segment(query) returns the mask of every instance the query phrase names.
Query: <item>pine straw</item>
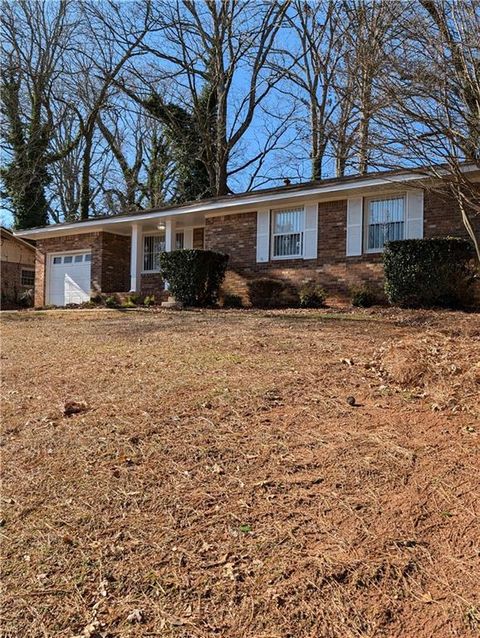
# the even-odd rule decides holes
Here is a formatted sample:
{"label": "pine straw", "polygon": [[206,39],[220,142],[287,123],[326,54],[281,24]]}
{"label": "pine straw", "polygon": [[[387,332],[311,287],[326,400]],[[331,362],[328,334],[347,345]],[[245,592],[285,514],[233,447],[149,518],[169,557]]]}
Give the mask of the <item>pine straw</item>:
{"label": "pine straw", "polygon": [[376,352],[374,358],[374,366],[385,381],[404,389],[419,393],[431,400],[433,409],[467,410],[480,417],[479,403],[480,391],[480,336],[473,334],[447,336],[434,332],[421,338],[413,336],[397,341],[389,341]]}
{"label": "pine straw", "polygon": [[[457,366],[478,354],[479,317],[432,312],[419,328],[412,313],[252,312],[72,312],[6,314],[3,321],[4,510],[3,629],[5,636],[112,636],[318,638],[469,636],[477,634],[480,624],[478,541],[478,433],[473,415],[467,410],[431,412],[431,398],[404,394],[412,382],[428,392],[449,372],[407,375],[392,354],[392,343],[417,345],[424,365],[447,361],[446,346]],[[65,401],[82,404],[82,412],[64,416]],[[382,379],[370,363],[381,351]],[[351,408],[344,399],[353,393],[360,407]],[[455,340],[438,332],[439,327],[457,332]]]}

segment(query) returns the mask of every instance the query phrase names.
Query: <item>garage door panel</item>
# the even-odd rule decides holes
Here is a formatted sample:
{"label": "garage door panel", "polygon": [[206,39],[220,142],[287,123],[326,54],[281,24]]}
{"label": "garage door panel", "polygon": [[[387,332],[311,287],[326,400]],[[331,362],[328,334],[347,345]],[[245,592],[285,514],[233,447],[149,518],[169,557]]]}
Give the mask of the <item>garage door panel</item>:
{"label": "garage door panel", "polygon": [[61,255],[56,255],[51,257],[49,273],[49,298],[48,303],[60,306],[72,303],[79,304],[89,300],[90,298],[91,276],[91,253],[73,254],[68,254]]}

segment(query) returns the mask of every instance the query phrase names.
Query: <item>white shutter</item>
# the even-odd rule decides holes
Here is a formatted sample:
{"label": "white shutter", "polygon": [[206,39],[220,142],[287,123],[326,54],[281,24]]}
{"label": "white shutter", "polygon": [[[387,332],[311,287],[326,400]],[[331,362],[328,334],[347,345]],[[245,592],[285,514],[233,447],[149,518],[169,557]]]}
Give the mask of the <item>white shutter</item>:
{"label": "white shutter", "polygon": [[266,209],[257,211],[257,234],[256,257],[257,263],[268,262],[269,260],[270,232],[270,210]]}
{"label": "white shutter", "polygon": [[362,222],[363,216],[363,197],[354,197],[347,200],[347,222],[346,245],[346,256],[356,256],[362,254],[362,244],[363,226]]}
{"label": "white shutter", "polygon": [[305,216],[304,239],[304,259],[317,259],[318,234],[318,203],[312,203],[305,206]]}
{"label": "white shutter", "polygon": [[422,189],[415,189],[407,192],[406,199],[405,230],[405,239],[419,239],[423,238],[423,225],[424,197],[424,193]]}

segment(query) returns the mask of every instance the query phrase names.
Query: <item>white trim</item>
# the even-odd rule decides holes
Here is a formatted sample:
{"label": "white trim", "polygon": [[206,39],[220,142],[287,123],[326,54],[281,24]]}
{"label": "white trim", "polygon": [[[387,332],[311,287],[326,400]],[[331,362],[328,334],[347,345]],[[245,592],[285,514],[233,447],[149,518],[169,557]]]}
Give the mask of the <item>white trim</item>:
{"label": "white trim", "polygon": [[[273,192],[262,194],[250,193],[241,197],[232,196],[232,198],[208,203],[199,203],[146,213],[126,216],[117,216],[59,225],[55,225],[14,233],[14,236],[23,237],[48,236],[55,233],[63,235],[68,234],[72,231],[89,232],[91,228],[98,226],[113,226],[128,223],[138,223],[145,221],[166,218],[177,215],[184,215],[199,212],[206,213],[224,210],[223,214],[229,214],[230,209],[236,209],[247,206],[252,206],[253,210],[244,212],[254,212],[263,203],[279,202],[304,198],[314,198],[325,195],[342,192],[382,186],[386,187],[409,181],[435,179],[433,175],[421,175],[417,173],[406,173],[408,174],[393,175],[389,178],[353,179],[343,183],[328,184],[310,187],[296,191],[282,191],[277,193]],[[466,172],[478,170],[475,166],[464,168]]]}

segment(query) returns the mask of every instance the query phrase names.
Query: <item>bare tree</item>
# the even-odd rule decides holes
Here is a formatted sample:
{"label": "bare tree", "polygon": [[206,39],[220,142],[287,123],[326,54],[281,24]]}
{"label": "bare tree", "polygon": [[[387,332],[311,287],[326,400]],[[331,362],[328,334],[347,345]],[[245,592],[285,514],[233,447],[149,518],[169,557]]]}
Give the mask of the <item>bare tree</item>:
{"label": "bare tree", "polygon": [[404,24],[409,33],[397,55],[391,58],[390,82],[384,87],[393,105],[388,114],[388,125],[391,144],[397,148],[401,159],[391,160],[398,164],[406,161],[421,168],[430,165],[423,173],[432,176],[453,194],[458,204],[466,230],[473,242],[480,260],[479,224],[480,208],[480,184],[472,180],[470,166],[480,167],[480,5],[477,0],[459,3],[449,0],[421,0],[422,9],[409,13]]}
{"label": "bare tree", "polygon": [[[232,169],[231,164],[232,153],[246,135],[262,103],[282,76],[278,72],[269,71],[266,63],[273,50],[277,35],[282,25],[289,1],[257,3],[250,0],[226,0],[220,3],[214,0],[198,3],[188,0],[157,3],[157,25],[162,31],[162,41],[149,40],[142,45],[144,51],[161,62],[163,75],[176,78],[178,103],[184,103],[187,111],[192,113],[203,151],[201,160],[207,172],[212,194],[220,196],[229,192],[228,178],[232,170],[238,172],[251,166],[251,157],[247,157]],[[145,96],[139,100],[144,106],[152,92],[160,114],[159,106],[167,106],[159,93],[147,82]]]}
{"label": "bare tree", "polygon": [[70,72],[62,64],[71,51],[71,39],[78,23],[68,0],[48,3],[42,3],[31,0],[20,0],[15,3],[4,2],[2,6],[3,16],[1,27],[2,53],[2,88],[0,97],[2,108],[2,132],[6,162],[2,167],[1,173],[7,196],[11,203],[16,227],[23,228],[48,223],[48,203],[45,191],[50,181],[50,168],[52,164],[70,153],[78,142],[78,135],[60,140],[54,133],[64,120],[72,116],[73,104],[64,88]]}

